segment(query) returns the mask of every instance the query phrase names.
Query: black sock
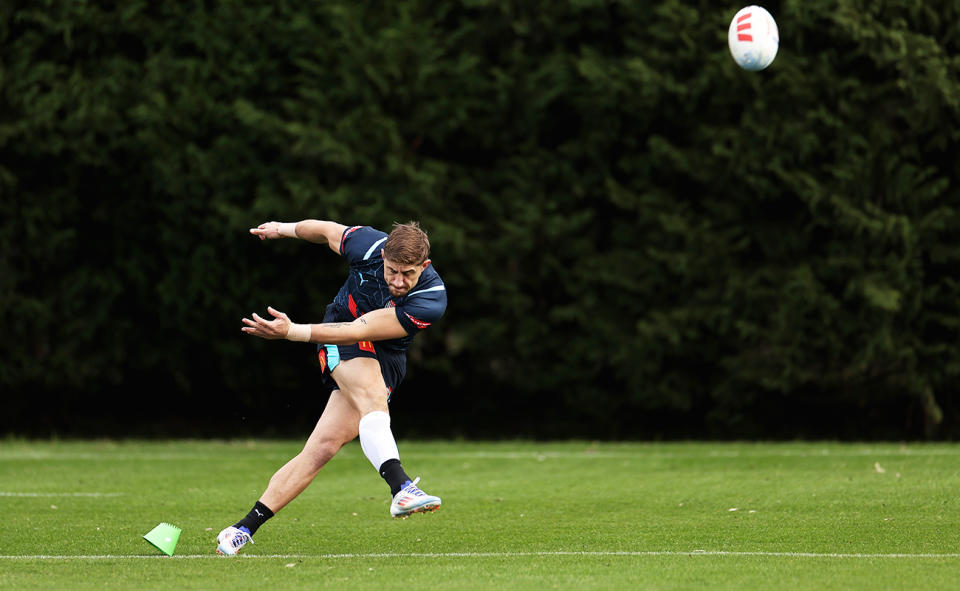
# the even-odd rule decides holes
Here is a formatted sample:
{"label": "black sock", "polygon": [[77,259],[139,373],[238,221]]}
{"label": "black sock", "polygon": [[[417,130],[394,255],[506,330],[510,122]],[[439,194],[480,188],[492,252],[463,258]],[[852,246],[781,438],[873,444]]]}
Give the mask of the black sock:
{"label": "black sock", "polygon": [[394,496],[399,492],[410,479],[403,469],[399,459],[391,459],[384,462],[379,469],[380,474],[385,480],[391,488],[391,495]]}
{"label": "black sock", "polygon": [[258,500],[247,516],[240,520],[234,527],[240,528],[244,527],[249,530],[251,536],[255,533],[260,526],[270,518],[274,516],[274,513]]}

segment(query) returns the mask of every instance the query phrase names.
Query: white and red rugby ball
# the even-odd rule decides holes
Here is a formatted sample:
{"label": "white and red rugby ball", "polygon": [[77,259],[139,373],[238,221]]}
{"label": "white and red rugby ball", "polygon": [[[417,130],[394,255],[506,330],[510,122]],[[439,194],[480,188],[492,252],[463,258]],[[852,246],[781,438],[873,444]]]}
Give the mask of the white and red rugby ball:
{"label": "white and red rugby ball", "polygon": [[751,71],[758,71],[770,66],[777,54],[779,46],[779,31],[775,21],[768,11],[759,6],[752,5],[743,8],[736,13],[730,24],[728,32],[728,43],[733,58],[741,68]]}

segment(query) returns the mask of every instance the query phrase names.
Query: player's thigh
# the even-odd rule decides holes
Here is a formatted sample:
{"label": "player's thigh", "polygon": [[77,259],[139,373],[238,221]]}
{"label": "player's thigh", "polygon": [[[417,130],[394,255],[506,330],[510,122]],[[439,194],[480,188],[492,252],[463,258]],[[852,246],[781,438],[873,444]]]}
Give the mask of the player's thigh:
{"label": "player's thigh", "polygon": [[362,415],[377,410],[387,411],[388,407],[389,390],[384,380],[378,360],[370,357],[356,357],[348,360],[341,361],[333,371],[332,376],[342,392]]}

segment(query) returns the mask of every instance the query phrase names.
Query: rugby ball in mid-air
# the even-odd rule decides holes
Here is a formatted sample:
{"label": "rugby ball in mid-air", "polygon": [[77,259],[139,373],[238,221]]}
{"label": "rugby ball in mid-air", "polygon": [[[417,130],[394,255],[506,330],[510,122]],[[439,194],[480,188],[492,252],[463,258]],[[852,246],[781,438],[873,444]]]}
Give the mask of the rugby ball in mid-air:
{"label": "rugby ball in mid-air", "polygon": [[751,5],[743,8],[736,13],[730,24],[728,32],[728,43],[733,58],[739,66],[746,70],[753,71],[763,70],[773,62],[777,54],[779,46],[779,34],[777,25],[770,13],[760,6]]}

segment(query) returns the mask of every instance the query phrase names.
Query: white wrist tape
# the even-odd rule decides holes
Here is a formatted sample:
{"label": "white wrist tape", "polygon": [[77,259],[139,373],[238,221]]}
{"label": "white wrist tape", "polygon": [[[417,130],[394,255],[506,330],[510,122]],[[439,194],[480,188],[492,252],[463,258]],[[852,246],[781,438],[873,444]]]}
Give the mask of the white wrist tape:
{"label": "white wrist tape", "polygon": [[281,236],[293,238],[297,238],[296,229],[297,223],[278,223],[278,232]]}
{"label": "white wrist tape", "polygon": [[309,342],[312,335],[312,328],[310,324],[302,324],[290,323],[290,325],[286,336],[286,340],[302,342]]}

